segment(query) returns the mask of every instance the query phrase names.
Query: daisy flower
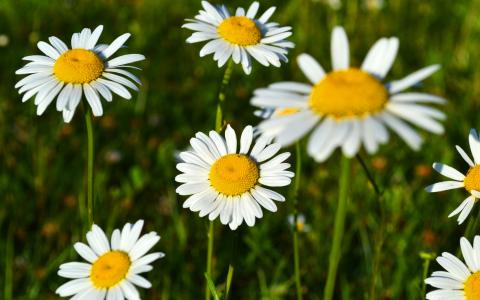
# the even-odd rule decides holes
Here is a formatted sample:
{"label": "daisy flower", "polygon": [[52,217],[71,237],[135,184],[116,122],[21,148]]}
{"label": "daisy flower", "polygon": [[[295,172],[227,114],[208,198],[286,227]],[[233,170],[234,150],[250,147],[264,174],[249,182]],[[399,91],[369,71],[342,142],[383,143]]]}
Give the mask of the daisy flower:
{"label": "daisy flower", "polygon": [[252,148],[253,138],[253,131],[252,126],[248,126],[242,131],[238,150],[236,132],[228,125],[225,132],[225,139],[215,131],[210,131],[209,135],[199,132],[190,141],[193,150],[180,153],[180,157],[184,162],[177,164],[177,169],[183,173],[174,179],[181,184],[176,191],[179,195],[191,195],[184,203],[183,207],[199,213],[200,217],[208,216],[211,221],[219,217],[222,224],[228,224],[233,231],[244,221],[249,226],[254,226],[256,217],[260,219],[263,215],[261,207],[273,212],[278,209],[273,201],[286,201],[282,195],[265,187],[276,187],[289,185],[294,174],[288,170],[291,165],[283,161],[290,157],[290,153],[277,154],[281,147],[278,143],[269,144],[266,137],[258,138]]}
{"label": "daisy flower", "polygon": [[425,188],[427,192],[439,192],[452,189],[463,188],[470,194],[448,217],[459,215],[457,220],[459,225],[463,223],[470,213],[475,203],[480,197],[480,139],[475,129],[470,129],[469,140],[470,149],[473,157],[473,161],[466,152],[458,145],[455,147],[461,156],[469,166],[469,168],[465,175],[456,169],[445,164],[435,162],[432,167],[439,173],[453,180],[435,183]]}
{"label": "daisy flower", "polygon": [[150,288],[152,284],[139,274],[152,270],[150,263],[165,256],[160,252],[152,253],[145,255],[160,239],[156,232],[153,232],[140,236],[144,222],[141,220],[132,225],[128,223],[121,230],[115,229],[112,234],[110,242],[101,228],[96,225],[92,225],[92,230],[86,234],[88,245],[78,242],[73,246],[78,254],[89,263],[71,262],[60,265],[58,275],[72,280],[57,288],[56,293],[62,297],[74,296],[70,299],[87,300],[94,299],[98,300],[107,299],[140,299],[139,293],[134,285],[144,288]]}
{"label": "daisy flower", "polygon": [[231,57],[236,64],[241,63],[245,73],[250,75],[252,67],[251,56],[262,65],[266,66],[273,65],[280,68],[281,61],[288,62],[287,56],[288,48],[294,48],[294,43],[284,40],[292,35],[291,26],[280,27],[278,23],[268,21],[277,8],[271,7],[267,10],[258,18],[256,18],[259,7],[259,3],[254,1],[246,11],[243,7],[238,7],[233,17],[224,4],[216,7],[206,1],[202,1],[202,5],[205,10],[200,10],[198,15],[193,19],[187,19],[187,23],[181,27],[195,31],[186,41],[189,43],[195,43],[209,41],[200,51],[200,57],[210,54],[214,54],[214,60],[218,62],[218,66],[222,67]]}
{"label": "daisy flower", "polygon": [[463,236],[460,240],[461,250],[465,263],[453,255],[447,252],[442,253],[442,256],[437,257],[437,261],[446,271],[436,271],[431,274],[433,275],[425,280],[426,283],[437,289],[426,294],[426,299],[431,300],[477,300],[480,296],[480,236],[475,236],[474,240],[473,247],[468,240]]}
{"label": "daisy flower", "polygon": [[297,216],[297,220],[295,223],[295,217],[293,214],[289,214],[287,218],[288,223],[291,227],[299,232],[309,232],[311,229],[310,225],[306,223],[306,219],[305,215],[301,214],[298,214]]}
{"label": "daisy flower", "polygon": [[390,139],[387,127],[393,130],[414,150],[420,149],[422,138],[405,120],[428,131],[438,134],[443,133],[443,126],[437,121],[446,118],[443,112],[423,104],[428,103],[444,104],[445,100],[433,95],[414,92],[401,92],[408,88],[414,86],[439,69],[438,65],[429,66],[413,73],[400,80],[384,83],[383,80],[392,66],[397,53],[399,42],[396,37],[379,39],[370,50],[360,68],[349,66],[349,47],[347,37],[343,28],[337,27],[332,31],[331,50],[333,71],[326,73],[317,61],[308,54],[301,54],[297,60],[300,68],[311,83],[285,82],[275,83],[266,88],[257,89],[251,101],[252,105],[265,109],[274,111],[273,115],[259,124],[258,129],[265,134],[273,137],[284,146],[288,146],[312,131],[308,143],[308,153],[319,162],[325,161],[337,147],[341,147],[345,156],[351,157],[357,154],[362,144],[370,155],[375,153],[380,145],[385,143]]}
{"label": "daisy flower", "polygon": [[70,122],[80,101],[84,95],[92,110],[94,116],[100,116],[104,113],[100,99],[100,95],[108,102],[112,101],[112,92],[126,99],[131,99],[131,94],[125,87],[138,91],[136,84],[140,84],[140,80],[133,74],[125,70],[125,68],[136,68],[129,65],[129,64],[146,59],[142,54],[129,54],[111,58],[124,44],[131,35],[126,33],[118,37],[109,45],[97,43],[104,26],[98,26],[93,32],[87,28],[83,29],[80,33],[73,33],[71,40],[71,48],[58,38],[53,36],[49,38],[49,43],[41,41],[36,46],[46,55],[33,55],[22,58],[29,62],[15,73],[28,76],[19,81],[15,86],[21,94],[25,93],[22,98],[22,103],[35,96],[35,104],[37,108],[37,115],[42,115],[49,105],[56,99],[56,110],[61,111],[65,122]]}

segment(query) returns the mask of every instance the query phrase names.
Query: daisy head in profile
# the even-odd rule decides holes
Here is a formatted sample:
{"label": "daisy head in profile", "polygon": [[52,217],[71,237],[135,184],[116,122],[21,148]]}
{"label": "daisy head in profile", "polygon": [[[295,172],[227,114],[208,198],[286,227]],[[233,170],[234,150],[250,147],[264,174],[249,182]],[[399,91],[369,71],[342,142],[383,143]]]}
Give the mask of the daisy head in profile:
{"label": "daisy head in profile", "polygon": [[92,31],[87,28],[78,33],[72,35],[70,47],[57,37],[49,37],[49,43],[41,41],[36,45],[44,55],[33,55],[22,58],[29,62],[15,73],[19,75],[27,75],[16,84],[15,88],[19,88],[19,93],[23,94],[22,103],[33,97],[37,108],[37,115],[42,115],[47,108],[54,100],[57,111],[62,112],[64,121],[68,123],[72,119],[77,107],[84,96],[90,107],[94,116],[101,116],[103,112],[101,97],[110,103],[113,98],[112,93],[129,100],[131,95],[127,88],[138,90],[137,85],[140,85],[140,80],[125,68],[136,68],[129,64],[146,59],[142,54],[127,54],[116,57],[112,57],[124,44],[131,35],[126,33],[118,37],[110,44],[97,44],[104,26],[99,26]]}
{"label": "daisy head in profile", "polygon": [[436,134],[441,134],[444,130],[440,122],[445,118],[445,113],[427,104],[443,104],[446,100],[430,94],[415,92],[404,92],[438,70],[439,65],[433,65],[419,70],[399,80],[383,82],[396,57],[399,44],[397,37],[379,39],[369,51],[360,67],[354,67],[350,65],[349,43],[343,27],[335,27],[332,33],[331,42],[331,57],[333,70],[328,72],[309,54],[301,54],[296,61],[310,83],[290,82],[276,82],[267,87],[255,90],[251,104],[265,111],[259,114],[268,117],[258,125],[258,129],[264,134],[272,137],[283,146],[288,146],[311,132],[308,142],[307,151],[318,162],[326,161],[336,148],[341,148],[345,156],[351,157],[357,154],[362,145],[369,154],[375,153],[381,144],[387,143],[390,135],[387,128],[393,130],[414,150],[420,149],[422,138],[410,124]]}
{"label": "daisy head in profile", "polygon": [[140,235],[144,222],[141,220],[132,225],[127,223],[122,230],[114,229],[110,241],[102,229],[94,224],[92,230],[88,232],[86,236],[89,245],[79,242],[74,245],[75,251],[87,262],[70,262],[61,265],[58,272],[59,276],[72,279],[57,289],[56,293],[62,297],[73,297],[70,299],[94,299],[98,300],[109,299],[140,299],[139,293],[136,287],[151,288],[151,283],[139,274],[153,270],[151,263],[165,255],[160,252],[146,254],[160,239],[156,232]]}
{"label": "daisy head in profile", "polygon": [[473,245],[463,236],[460,241],[461,250],[465,263],[452,254],[445,252],[437,258],[437,262],[442,266],[445,271],[434,271],[431,276],[424,281],[436,289],[426,294],[426,299],[431,300],[480,300],[480,236],[476,235],[474,239]]}
{"label": "daisy head in profile", "polygon": [[276,143],[269,144],[269,139],[265,137],[260,138],[254,142],[252,125],[244,128],[239,141],[234,130],[228,124],[224,138],[215,131],[210,131],[208,135],[199,132],[190,141],[193,150],[180,153],[180,158],[184,161],[176,165],[177,169],[183,173],[174,178],[177,182],[182,183],[176,190],[178,194],[190,197],[184,202],[183,207],[199,213],[200,217],[208,216],[211,221],[219,217],[222,224],[228,224],[233,231],[244,222],[249,226],[254,226],[256,218],[263,218],[262,207],[274,213],[277,209],[274,201],[285,201],[285,197],[269,188],[289,185],[294,174],[287,170],[291,167],[286,161],[291,153],[278,153],[281,145]]}
{"label": "daisy head in profile", "polygon": [[247,10],[241,7],[236,8],[235,14],[231,14],[225,5],[214,6],[206,1],[202,1],[203,10],[193,19],[187,19],[183,27],[195,31],[186,41],[190,43],[207,42],[200,51],[200,57],[212,54],[214,60],[218,62],[218,66],[222,67],[230,58],[237,64],[241,64],[245,73],[250,75],[252,68],[252,58],[265,66],[271,65],[279,67],[282,61],[287,62],[288,49],[294,47],[293,43],[286,40],[292,34],[290,26],[281,26],[277,23],[269,21],[276,8],[272,6],[259,16],[259,2],[253,2]]}
{"label": "daisy head in profile", "polygon": [[468,164],[468,169],[464,174],[456,169],[448,165],[436,162],[433,164],[433,168],[442,175],[449,178],[450,180],[435,183],[425,188],[427,192],[439,192],[447,190],[462,188],[462,189],[466,190],[469,195],[448,217],[458,216],[457,220],[458,224],[462,224],[470,213],[475,203],[480,197],[480,139],[476,130],[471,128],[469,136],[469,143],[470,149],[473,159],[459,146],[457,144],[456,149],[465,162]]}

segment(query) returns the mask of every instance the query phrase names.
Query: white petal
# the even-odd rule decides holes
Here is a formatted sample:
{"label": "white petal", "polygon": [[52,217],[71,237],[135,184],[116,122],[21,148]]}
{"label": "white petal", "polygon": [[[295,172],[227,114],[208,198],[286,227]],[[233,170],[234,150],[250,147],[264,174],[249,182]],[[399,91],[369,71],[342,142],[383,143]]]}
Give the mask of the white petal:
{"label": "white petal", "polygon": [[428,192],[439,192],[464,187],[464,183],[463,182],[453,181],[442,181],[444,182],[439,182],[426,187],[425,190]]}
{"label": "white petal", "polygon": [[347,36],[344,29],[338,26],[333,29],[332,35],[331,46],[331,50],[332,66],[334,70],[345,69],[349,68],[349,45]]}
{"label": "white petal", "polygon": [[313,84],[317,84],[325,75],[325,71],[324,70],[321,66],[313,57],[305,53],[300,55],[297,58],[297,62],[300,68],[305,75]]}
{"label": "white petal", "polygon": [[388,87],[390,94],[394,94],[401,91],[406,89],[420,82],[424,79],[428,77],[439,69],[441,67],[438,65],[432,65],[427,67],[426,67],[415,72],[407,76],[400,80],[391,82]]}
{"label": "white petal", "polygon": [[437,163],[433,163],[433,167],[436,171],[444,176],[445,176],[457,181],[462,181],[466,178],[465,177],[462,173],[455,169],[445,164]]}

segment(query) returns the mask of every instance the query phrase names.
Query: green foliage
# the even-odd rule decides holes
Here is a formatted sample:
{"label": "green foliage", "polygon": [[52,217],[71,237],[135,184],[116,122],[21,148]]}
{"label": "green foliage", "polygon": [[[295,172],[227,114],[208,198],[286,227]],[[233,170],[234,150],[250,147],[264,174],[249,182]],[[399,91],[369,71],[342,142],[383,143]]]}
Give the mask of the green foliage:
{"label": "green foliage", "polygon": [[[163,238],[154,249],[167,253],[147,276],[154,288],[142,292],[142,299],[202,299],[204,281],[207,221],[182,208],[183,198],[175,194],[175,152],[187,148],[190,137],[197,131],[211,130],[214,126],[216,94],[223,72],[217,68],[211,57],[199,58],[200,46],[184,43],[190,32],[180,28],[184,19],[193,17],[200,8],[200,0],[163,1],[159,0],[0,0],[0,35],[8,36],[8,44],[0,47],[0,299],[57,299],[53,291],[65,280],[55,274],[60,263],[80,259],[73,250],[73,243],[82,238],[84,211],[77,209],[85,198],[85,128],[80,109],[70,125],[65,125],[59,113],[50,108],[42,117],[36,117],[33,101],[22,104],[14,86],[19,79],[14,72],[23,65],[21,57],[38,53],[36,43],[53,35],[65,40],[84,27],[106,25],[101,40],[108,43],[124,31],[133,33],[127,44],[131,52],[144,54],[148,59],[141,63],[142,90],[130,102],[118,98],[104,105],[105,116],[94,120],[96,152],[95,166],[97,199],[96,222],[108,231],[141,218],[146,220],[146,230],[156,230]],[[422,289],[424,261],[419,252],[455,252],[467,224],[460,226],[446,216],[467,196],[462,190],[431,195],[422,190],[427,184],[438,181],[440,176],[431,172],[431,162],[440,161],[457,166],[463,171],[468,168],[455,152],[454,145],[466,146],[469,127],[479,127],[480,71],[477,64],[480,59],[480,3],[474,0],[447,1],[385,0],[382,8],[372,8],[367,0],[342,1],[341,8],[333,9],[322,0],[261,1],[261,10],[272,4],[279,7],[273,18],[280,23],[293,26],[295,47],[289,55],[291,62],[279,68],[265,68],[256,63],[250,76],[246,77],[238,66],[234,68],[230,86],[226,92],[225,118],[237,129],[258,122],[249,103],[252,90],[280,80],[305,80],[295,62],[295,57],[304,51],[313,54],[327,70],[330,65],[329,42],[331,29],[338,24],[345,26],[350,39],[353,64],[359,65],[370,46],[381,36],[398,36],[401,42],[399,55],[387,79],[399,78],[426,65],[440,63],[443,69],[424,82],[421,89],[450,99],[444,109],[448,116],[445,135],[439,137],[424,133],[425,142],[421,151],[413,152],[396,136],[373,157],[362,154],[385,194],[380,203],[357,161],[352,161],[353,171],[349,188],[350,200],[334,299],[387,299],[418,299]],[[216,225],[213,283],[226,282],[229,263],[236,267],[228,299],[294,299],[292,236],[286,217],[293,209],[288,198],[274,215],[267,212],[254,228],[241,227],[235,232]],[[325,282],[336,206],[340,156],[337,152],[325,164],[317,164],[305,155],[299,204],[313,230],[300,235],[300,253],[302,282],[306,299],[321,299]],[[224,1],[232,9],[237,5],[246,5],[245,0]],[[477,216],[479,208],[475,206],[471,219]],[[433,260],[429,269],[440,269]]]}

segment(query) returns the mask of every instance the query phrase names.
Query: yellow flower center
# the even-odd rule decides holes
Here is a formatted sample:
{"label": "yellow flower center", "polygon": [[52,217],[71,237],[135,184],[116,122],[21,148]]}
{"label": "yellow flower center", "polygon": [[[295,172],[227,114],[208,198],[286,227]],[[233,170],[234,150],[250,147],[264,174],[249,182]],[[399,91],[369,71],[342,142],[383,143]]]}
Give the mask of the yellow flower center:
{"label": "yellow flower center", "polygon": [[303,232],[305,228],[305,223],[297,221],[296,228],[298,232]]}
{"label": "yellow flower center", "polygon": [[88,83],[98,78],[102,75],[104,68],[104,62],[99,56],[92,51],[83,49],[72,49],[63,53],[55,62],[53,70],[56,77],[61,81],[65,83],[79,84]]}
{"label": "yellow flower center", "polygon": [[259,170],[256,163],[253,160],[246,156],[241,154],[228,154],[217,160],[212,166],[209,175],[210,182],[213,188],[220,193],[230,196],[238,196],[248,191],[257,184],[259,177]]}
{"label": "yellow flower center", "polygon": [[229,42],[241,46],[248,46],[255,45],[259,43],[262,37],[261,32],[254,21],[244,16],[234,16],[224,20],[219,26],[217,30],[220,36]]}
{"label": "yellow flower center", "polygon": [[337,119],[353,117],[362,117],[379,112],[383,109],[388,99],[388,93],[384,86],[375,78],[366,72],[355,68],[344,70],[334,71],[328,74],[315,85],[310,95],[309,103],[312,110],[322,116],[327,115]]}
{"label": "yellow flower center", "polygon": [[127,253],[120,251],[111,251],[101,256],[93,263],[91,271],[90,278],[96,288],[109,288],[113,287],[119,283],[124,280],[130,268],[131,264],[130,258]]}
{"label": "yellow flower center", "polygon": [[480,300],[480,272],[476,272],[469,276],[467,280],[465,281],[464,286],[464,292],[467,300]]}
{"label": "yellow flower center", "polygon": [[476,166],[470,168],[468,171],[464,180],[465,189],[469,192],[473,190],[480,191],[480,165],[476,165]]}

